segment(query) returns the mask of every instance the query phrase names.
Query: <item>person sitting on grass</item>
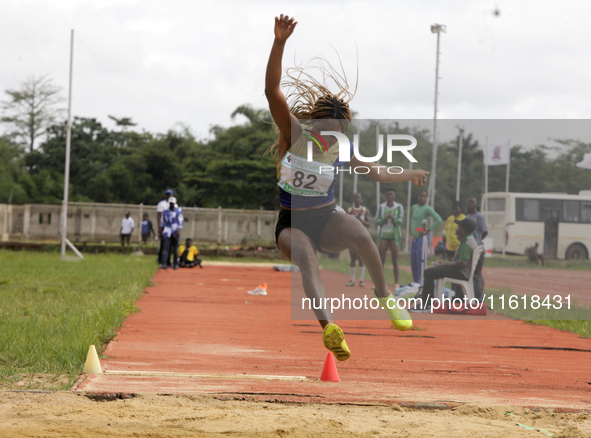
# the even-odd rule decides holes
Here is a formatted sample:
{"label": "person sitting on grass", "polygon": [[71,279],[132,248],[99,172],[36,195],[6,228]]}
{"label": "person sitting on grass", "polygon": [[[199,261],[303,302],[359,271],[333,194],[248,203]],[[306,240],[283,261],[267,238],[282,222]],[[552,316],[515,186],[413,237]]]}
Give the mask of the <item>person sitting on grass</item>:
{"label": "person sitting on grass", "polygon": [[[424,284],[421,298],[422,300],[422,310],[430,309],[431,301],[435,285],[435,280],[447,277],[466,281],[469,277],[472,264],[472,257],[473,251],[478,245],[473,235],[476,224],[470,219],[464,219],[458,225],[456,231],[456,235],[461,243],[454,256],[451,262],[441,260],[434,262],[434,267],[429,268],[424,271]],[[455,299],[464,297],[456,295]]]}
{"label": "person sitting on grass", "polygon": [[182,268],[192,268],[196,266],[202,267],[201,263],[201,259],[197,258],[198,251],[196,247],[192,245],[192,239],[188,238],[187,237],[185,245],[181,245],[178,252],[180,261],[179,262],[179,266]]}
{"label": "person sitting on grass", "polygon": [[527,248],[525,252],[528,257],[530,261],[535,262],[538,266],[541,263],[544,267],[545,263],[543,255],[538,253],[538,250],[539,244],[537,241],[534,246],[530,247]]}

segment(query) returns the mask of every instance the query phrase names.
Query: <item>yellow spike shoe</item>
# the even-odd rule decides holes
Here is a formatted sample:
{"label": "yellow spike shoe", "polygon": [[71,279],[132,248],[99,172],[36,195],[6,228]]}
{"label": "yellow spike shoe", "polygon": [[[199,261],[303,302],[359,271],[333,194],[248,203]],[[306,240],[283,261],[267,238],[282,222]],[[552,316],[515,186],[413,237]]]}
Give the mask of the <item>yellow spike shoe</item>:
{"label": "yellow spike shoe", "polygon": [[323,342],[326,348],[334,354],[339,361],[345,361],[352,355],[346,343],[342,329],[335,324],[330,323],[325,326],[323,334]]}
{"label": "yellow spike shoe", "polygon": [[405,331],[410,329],[413,325],[412,319],[409,313],[406,309],[401,309],[397,307],[395,298],[390,291],[389,296],[385,297],[378,297],[374,287],[373,294],[374,298],[378,299],[380,305],[389,315],[391,320],[392,326],[401,331]]}

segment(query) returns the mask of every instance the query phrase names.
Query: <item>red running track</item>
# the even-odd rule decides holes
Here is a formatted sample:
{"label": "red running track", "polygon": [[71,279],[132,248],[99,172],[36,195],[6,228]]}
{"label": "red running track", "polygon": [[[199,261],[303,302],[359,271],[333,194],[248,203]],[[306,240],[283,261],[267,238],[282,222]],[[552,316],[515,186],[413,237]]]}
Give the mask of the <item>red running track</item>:
{"label": "red running track", "polygon": [[[241,394],[266,399],[315,402],[366,403],[434,403],[451,405],[472,402],[561,408],[578,410],[591,408],[591,341],[573,334],[518,321],[481,319],[462,321],[423,320],[415,323],[420,330],[400,332],[390,328],[388,321],[338,321],[345,332],[353,355],[348,361],[336,364],[342,382],[332,383],[318,381],[326,354],[319,325],[313,321],[291,321],[290,316],[291,273],[275,272],[269,267],[208,265],[203,269],[158,271],[153,284],[137,303],[140,312],[130,316],[104,353],[109,358],[101,361],[106,374],[91,375],[77,386],[77,391],[123,393]],[[322,271],[328,290],[354,294],[359,292],[342,286],[348,279],[345,275]],[[252,296],[245,293],[263,281],[268,284],[268,296]],[[506,348],[512,346],[576,349],[568,350]]]}

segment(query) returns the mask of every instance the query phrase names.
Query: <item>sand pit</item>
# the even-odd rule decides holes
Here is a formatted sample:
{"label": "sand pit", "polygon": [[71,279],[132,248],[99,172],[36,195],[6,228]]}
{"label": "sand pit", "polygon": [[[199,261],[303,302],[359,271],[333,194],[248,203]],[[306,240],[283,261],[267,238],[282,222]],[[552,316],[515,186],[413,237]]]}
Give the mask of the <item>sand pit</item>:
{"label": "sand pit", "polygon": [[[398,406],[365,406],[353,405],[274,403],[237,400],[226,396],[224,401],[210,396],[141,395],[127,400],[93,401],[83,395],[68,392],[48,393],[27,393],[1,392],[0,397],[0,436],[8,438],[37,437],[214,437],[218,436],[295,437],[475,437],[542,437],[547,436],[541,429],[553,434],[553,438],[572,438],[591,437],[591,413],[561,413],[550,410],[545,411],[494,405],[470,404],[447,410],[412,409]],[[516,424],[520,423],[537,430],[528,430]]]}

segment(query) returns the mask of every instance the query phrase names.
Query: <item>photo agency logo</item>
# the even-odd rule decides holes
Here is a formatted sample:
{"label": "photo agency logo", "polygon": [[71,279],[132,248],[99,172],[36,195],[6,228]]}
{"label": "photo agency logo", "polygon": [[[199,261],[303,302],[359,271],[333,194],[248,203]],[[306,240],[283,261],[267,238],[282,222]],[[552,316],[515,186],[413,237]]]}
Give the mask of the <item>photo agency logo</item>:
{"label": "photo agency logo", "polygon": [[[367,174],[373,171],[380,173],[399,174],[404,171],[403,167],[377,164],[385,153],[388,164],[392,163],[393,159],[401,160],[400,153],[413,164],[418,162],[410,153],[417,145],[417,139],[410,135],[384,133],[376,136],[375,155],[371,156],[364,156],[360,151],[360,134],[354,134],[352,142],[343,132],[321,129],[313,130],[302,124],[301,137],[293,140],[290,150],[285,154],[282,160],[278,186],[292,195],[317,197],[326,196],[334,189],[334,183],[338,175],[342,173],[355,174]],[[362,163],[367,165],[347,166],[342,165],[350,162],[353,157],[357,160],[356,164]]]}
{"label": "photo agency logo", "polygon": [[[340,166],[334,166],[323,164],[318,166],[319,174],[336,174],[344,172],[359,174],[366,174],[370,172],[370,168],[377,168],[378,172],[383,171],[381,166],[375,164],[383,157],[384,151],[384,135],[380,134],[376,136],[376,155],[368,157],[363,156],[360,152],[359,137],[358,133],[353,135],[353,142],[343,133],[336,131],[321,131],[319,135],[309,130],[305,130],[304,135],[310,139],[307,144],[307,162],[314,162],[313,155],[314,142],[322,150],[328,152],[328,148],[323,138],[328,135],[334,136],[337,139],[339,151],[339,161],[343,163],[350,162],[351,158],[351,144],[353,147],[353,155],[358,161],[369,164],[366,166],[358,166],[352,169],[345,169]],[[388,163],[392,163],[394,152],[401,152],[411,163],[417,163],[417,161],[410,152],[417,146],[417,142],[416,138],[410,135],[398,134],[388,134],[385,141],[386,159]],[[402,173],[404,169],[400,166],[386,166],[385,170],[389,173],[394,174]]]}

